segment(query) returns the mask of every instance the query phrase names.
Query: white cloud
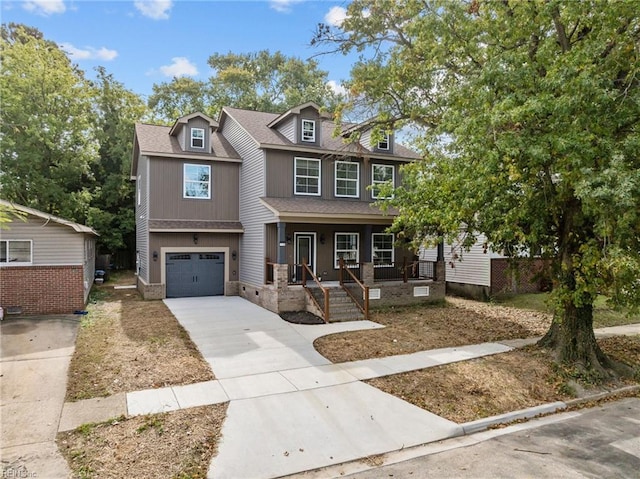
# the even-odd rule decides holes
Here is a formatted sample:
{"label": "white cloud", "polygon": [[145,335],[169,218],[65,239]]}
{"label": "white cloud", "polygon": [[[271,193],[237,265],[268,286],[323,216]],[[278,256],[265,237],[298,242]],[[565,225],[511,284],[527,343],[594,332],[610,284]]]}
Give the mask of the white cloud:
{"label": "white cloud", "polygon": [[28,11],[38,14],[38,15],[47,16],[58,13],[64,13],[66,10],[66,6],[63,0],[26,0],[23,4],[23,8]]}
{"label": "white cloud", "polygon": [[97,60],[110,61],[115,59],[118,55],[117,51],[108,49],[105,47],[98,48],[90,47],[86,47],[83,49],[78,48],[69,43],[61,43],[60,46],[68,55],[73,61],[90,60]]}
{"label": "white cloud", "polygon": [[275,10],[282,13],[287,13],[291,11],[293,5],[302,1],[303,0],[270,0],[270,7]]}
{"label": "white cloud", "polygon": [[327,23],[328,24],[335,27],[340,27],[346,18],[347,12],[345,8],[337,6],[333,6],[329,11],[324,18]]}
{"label": "white cloud", "polygon": [[331,80],[327,82],[327,86],[332,89],[334,93],[341,95],[345,95],[347,94],[347,90],[340,84],[334,80]]}
{"label": "white cloud", "polygon": [[198,75],[198,70],[196,66],[192,63],[185,57],[175,57],[171,59],[173,63],[170,65],[161,66],[160,70],[162,74],[168,77],[193,76]]}
{"label": "white cloud", "polygon": [[135,0],[134,5],[138,11],[140,11],[143,15],[156,20],[165,19],[169,19],[169,11],[173,5],[173,0]]}

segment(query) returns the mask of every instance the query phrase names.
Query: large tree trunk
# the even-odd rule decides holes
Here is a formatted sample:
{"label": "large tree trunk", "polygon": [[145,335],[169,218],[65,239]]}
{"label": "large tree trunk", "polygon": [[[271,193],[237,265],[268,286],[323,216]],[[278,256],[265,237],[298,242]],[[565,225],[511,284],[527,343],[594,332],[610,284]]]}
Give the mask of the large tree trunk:
{"label": "large tree trunk", "polygon": [[559,224],[558,263],[554,266],[555,273],[553,289],[559,300],[561,307],[556,310],[553,321],[548,331],[538,344],[553,350],[557,362],[571,368],[578,374],[595,381],[611,379],[618,376],[627,376],[632,369],[623,364],[610,359],[597,344],[593,328],[593,305],[596,296],[583,284],[576,279],[590,276],[580,269],[585,267],[582,263],[581,242],[588,238],[592,225],[582,214],[579,199],[573,198],[567,202],[565,213]]}
{"label": "large tree trunk", "polygon": [[572,302],[568,301],[563,304],[563,310],[559,316],[557,313],[548,331],[538,344],[551,349],[557,362],[570,367],[574,369],[577,374],[584,375],[595,380],[604,380],[628,373],[626,368],[622,365],[611,360],[604,353],[597,344],[593,328],[593,302],[577,307]]}

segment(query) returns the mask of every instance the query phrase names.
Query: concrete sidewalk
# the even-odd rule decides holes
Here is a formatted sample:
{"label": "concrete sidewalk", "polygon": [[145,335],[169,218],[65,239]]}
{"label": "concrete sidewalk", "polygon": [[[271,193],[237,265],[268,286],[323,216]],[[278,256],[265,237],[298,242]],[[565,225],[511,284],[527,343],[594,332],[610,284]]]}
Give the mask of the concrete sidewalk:
{"label": "concrete sidewalk", "polygon": [[[285,322],[279,316],[238,297],[170,299],[165,302],[210,364],[217,380],[194,384],[133,392],[117,396],[65,404],[59,430],[69,430],[87,422],[102,421],[122,414],[133,415],[149,414],[230,401],[219,447],[208,474],[209,478],[273,478],[338,464],[470,433],[485,428],[493,421],[507,421],[511,417],[532,417],[542,412],[552,412],[566,407],[565,403],[556,403],[463,425],[453,423],[361,382],[362,380],[505,352],[534,340],[508,341],[434,350],[402,355],[336,364],[331,363],[315,351],[312,343],[317,337],[338,332],[382,327],[378,324],[367,321],[321,325],[296,325]],[[640,325],[600,330],[598,334],[639,334]]]}

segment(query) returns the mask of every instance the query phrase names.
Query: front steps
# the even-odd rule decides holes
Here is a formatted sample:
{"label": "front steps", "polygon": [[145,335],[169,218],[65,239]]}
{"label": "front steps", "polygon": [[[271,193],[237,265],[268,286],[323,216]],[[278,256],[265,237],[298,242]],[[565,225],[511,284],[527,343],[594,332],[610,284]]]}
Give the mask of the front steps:
{"label": "front steps", "polygon": [[[337,322],[359,320],[364,320],[364,315],[349,295],[345,292],[343,288],[339,287],[328,287],[329,293],[329,322]],[[314,297],[322,309],[324,305],[324,296],[323,292],[319,287],[309,286],[308,288],[312,293]],[[310,298],[307,297],[307,301],[310,302]]]}

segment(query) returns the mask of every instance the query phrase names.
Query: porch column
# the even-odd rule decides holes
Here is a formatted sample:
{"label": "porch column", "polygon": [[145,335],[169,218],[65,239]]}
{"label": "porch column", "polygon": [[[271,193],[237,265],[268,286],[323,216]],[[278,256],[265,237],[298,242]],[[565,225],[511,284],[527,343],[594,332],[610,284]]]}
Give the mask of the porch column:
{"label": "porch column", "polygon": [[365,227],[363,242],[362,248],[363,254],[362,263],[368,263],[373,262],[372,249],[372,225],[368,224]]}
{"label": "porch column", "polygon": [[287,264],[286,255],[286,222],[277,222],[277,235],[278,239],[277,256],[277,264]]}

